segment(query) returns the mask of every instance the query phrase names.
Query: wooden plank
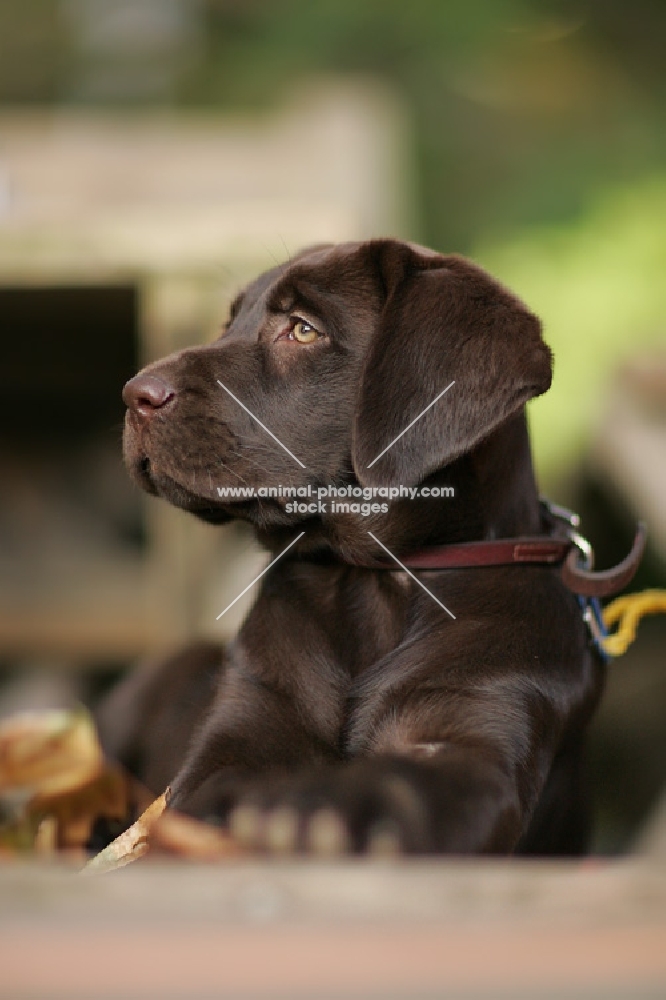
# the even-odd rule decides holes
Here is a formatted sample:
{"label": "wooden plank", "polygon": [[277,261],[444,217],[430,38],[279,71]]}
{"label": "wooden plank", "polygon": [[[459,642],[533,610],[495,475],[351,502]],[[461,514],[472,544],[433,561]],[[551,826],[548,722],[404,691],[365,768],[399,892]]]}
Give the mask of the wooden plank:
{"label": "wooden plank", "polygon": [[0,871],[0,997],[81,1000],[113,997],[168,998],[335,998],[518,997],[659,997],[666,987],[666,872],[644,860],[609,863],[583,863],[407,861],[388,863],[247,863],[208,867],[142,864],[101,878],[82,878],[64,871],[7,866]]}

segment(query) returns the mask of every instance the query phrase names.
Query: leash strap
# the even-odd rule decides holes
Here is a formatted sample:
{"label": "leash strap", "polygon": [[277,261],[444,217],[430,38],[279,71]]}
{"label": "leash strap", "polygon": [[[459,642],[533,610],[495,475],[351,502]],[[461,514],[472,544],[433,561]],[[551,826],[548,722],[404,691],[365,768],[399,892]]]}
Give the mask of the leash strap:
{"label": "leash strap", "polygon": [[576,596],[578,600],[584,622],[587,626],[590,638],[600,656],[605,663],[609,661],[611,654],[607,648],[608,630],[603,611],[599,598],[593,597]]}
{"label": "leash strap", "polygon": [[603,610],[603,627],[608,629],[617,624],[617,630],[611,634],[606,633],[599,640],[605,656],[616,657],[623,655],[634,640],[638,624],[646,614],[666,613],[666,590],[655,589],[627,595],[617,598]]}

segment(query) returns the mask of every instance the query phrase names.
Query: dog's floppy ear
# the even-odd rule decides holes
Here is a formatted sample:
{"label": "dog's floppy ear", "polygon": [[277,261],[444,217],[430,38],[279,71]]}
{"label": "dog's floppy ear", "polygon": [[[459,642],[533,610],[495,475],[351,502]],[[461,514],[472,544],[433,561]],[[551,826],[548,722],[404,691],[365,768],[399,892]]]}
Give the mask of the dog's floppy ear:
{"label": "dog's floppy ear", "polygon": [[[443,256],[412,245],[385,240],[377,244],[377,260],[385,292],[384,303],[365,363],[353,426],[352,457],[357,477],[363,485],[415,484],[471,449],[533,397],[547,391],[551,381],[551,352],[541,338],[540,322],[525,306],[479,267],[458,256]],[[453,386],[433,405],[426,409],[451,382]]]}

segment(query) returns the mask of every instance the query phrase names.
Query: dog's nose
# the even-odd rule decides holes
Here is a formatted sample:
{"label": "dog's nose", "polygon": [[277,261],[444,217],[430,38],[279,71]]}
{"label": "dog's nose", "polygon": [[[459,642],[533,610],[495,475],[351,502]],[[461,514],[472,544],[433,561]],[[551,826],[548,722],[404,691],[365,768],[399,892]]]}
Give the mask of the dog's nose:
{"label": "dog's nose", "polygon": [[151,375],[138,374],[128,381],[123,388],[122,397],[127,407],[143,418],[147,418],[156,410],[162,407],[175,396],[175,391],[165,382],[159,378]]}

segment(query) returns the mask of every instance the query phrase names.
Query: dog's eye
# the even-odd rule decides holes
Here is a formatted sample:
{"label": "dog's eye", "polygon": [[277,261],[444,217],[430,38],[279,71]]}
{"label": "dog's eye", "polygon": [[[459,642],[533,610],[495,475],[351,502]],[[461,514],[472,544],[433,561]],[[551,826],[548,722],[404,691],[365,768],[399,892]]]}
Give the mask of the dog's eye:
{"label": "dog's eye", "polygon": [[314,342],[319,336],[319,331],[309,323],[301,319],[296,319],[291,329],[290,333],[291,337],[300,343],[306,344]]}

